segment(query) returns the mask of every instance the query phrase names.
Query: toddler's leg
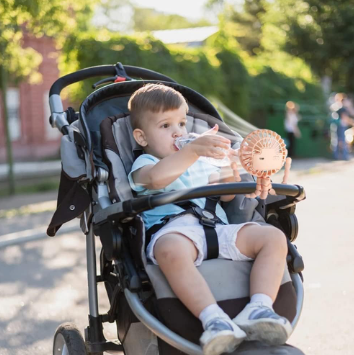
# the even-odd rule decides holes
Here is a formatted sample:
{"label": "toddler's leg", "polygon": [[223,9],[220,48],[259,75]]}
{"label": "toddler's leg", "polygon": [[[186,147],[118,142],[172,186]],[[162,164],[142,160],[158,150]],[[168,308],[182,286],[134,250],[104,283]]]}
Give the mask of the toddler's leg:
{"label": "toddler's leg", "polygon": [[238,233],[236,244],[241,253],[255,260],[251,273],[250,286],[250,292],[251,296],[258,293],[263,293],[267,295],[274,301],[277,295],[284,271],[287,252],[287,244],[285,235],[279,229],[272,226],[245,225]]}
{"label": "toddler's leg", "polygon": [[189,239],[181,234],[166,234],[159,238],[154,247],[154,255],[163,273],[169,282],[171,287],[177,296],[186,307],[192,312],[194,316],[198,317],[202,310],[206,307],[216,302],[206,282],[194,265],[198,252],[193,242]]}
{"label": "toddler's leg", "polygon": [[247,340],[258,340],[263,341],[271,345],[277,345],[285,343],[291,333],[292,328],[288,320],[276,314],[273,309],[272,305],[278,293],[281,281],[284,271],[287,252],[287,245],[286,238],[280,230],[272,226],[245,225],[238,233],[236,244],[241,253],[255,260],[251,273],[250,280],[250,291],[251,301],[239,315],[233,320],[237,325],[247,333]]}
{"label": "toddler's leg", "polygon": [[194,265],[198,252],[193,242],[181,234],[176,233],[174,234],[166,234],[159,238],[154,247],[154,255],[161,269],[168,281],[172,289],[181,301],[194,315],[200,319],[205,330],[200,340],[205,355],[218,355],[225,352],[232,352],[246,336],[244,332],[236,326],[217,304],[205,280]]}

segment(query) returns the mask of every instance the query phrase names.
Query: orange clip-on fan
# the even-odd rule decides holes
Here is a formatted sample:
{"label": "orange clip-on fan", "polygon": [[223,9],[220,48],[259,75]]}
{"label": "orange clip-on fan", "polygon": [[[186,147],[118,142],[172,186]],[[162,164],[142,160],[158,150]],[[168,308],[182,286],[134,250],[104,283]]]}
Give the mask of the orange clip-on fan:
{"label": "orange clip-on fan", "polygon": [[274,174],[280,170],[284,164],[287,156],[286,146],[283,139],[276,133],[270,130],[265,129],[261,129],[252,132],[244,138],[241,144],[239,154],[241,163],[244,169],[249,173],[255,176],[265,178]]}

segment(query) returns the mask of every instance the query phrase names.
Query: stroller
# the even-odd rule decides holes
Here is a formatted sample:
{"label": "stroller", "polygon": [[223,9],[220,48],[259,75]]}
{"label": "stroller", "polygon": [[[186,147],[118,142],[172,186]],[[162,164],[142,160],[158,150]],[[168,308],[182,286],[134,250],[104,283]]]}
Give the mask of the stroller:
{"label": "stroller", "polygon": [[[130,355],[175,355],[179,354],[202,355],[199,339],[202,332],[200,321],[192,315],[176,297],[159,268],[147,259],[145,253],[145,228],[140,213],[158,206],[197,198],[236,194],[235,200],[222,204],[230,223],[241,223],[248,221],[272,224],[282,230],[287,237],[289,251],[281,286],[274,305],[275,312],[289,319],[294,329],[301,313],[303,300],[302,271],[304,267],[302,258],[292,243],[297,238],[298,226],[295,211],[296,203],[306,198],[304,188],[296,185],[272,184],[278,196],[270,196],[265,200],[243,197],[255,190],[256,184],[252,176],[241,172],[242,181],[237,183],[218,184],[171,192],[139,197],[130,189],[127,177],[133,162],[143,152],[133,138],[127,106],[130,96],[139,88],[147,83],[162,83],[180,92],[188,101],[187,128],[189,132],[201,133],[218,122],[219,133],[230,139],[234,148],[238,148],[243,138],[226,125],[213,105],[199,93],[177,83],[169,77],[147,69],[118,64],[83,69],[58,79],[52,86],[50,92],[51,124],[63,133],[61,144],[62,169],[56,209],[47,231],[48,236],[54,236],[62,224],[75,218],[79,218],[82,231],[86,236],[89,308],[89,323],[85,331],[84,338],[73,323],[65,323],[59,326],[54,336],[53,355],[98,355],[106,353]],[[233,319],[249,301],[249,278],[252,262],[237,262],[221,259],[208,259],[199,268],[221,308]],[[107,84],[91,93],[82,103],[77,113],[72,107],[64,110],[60,95],[62,88],[90,77],[106,77],[94,85]],[[240,355],[303,354],[300,350],[287,344],[275,347],[258,342],[243,342],[234,353]],[[104,313],[98,311],[97,284],[104,283],[110,306]],[[118,340],[106,340],[102,327],[105,322],[116,323]],[[96,236],[100,238],[102,248],[99,257],[99,274],[96,265]]]}

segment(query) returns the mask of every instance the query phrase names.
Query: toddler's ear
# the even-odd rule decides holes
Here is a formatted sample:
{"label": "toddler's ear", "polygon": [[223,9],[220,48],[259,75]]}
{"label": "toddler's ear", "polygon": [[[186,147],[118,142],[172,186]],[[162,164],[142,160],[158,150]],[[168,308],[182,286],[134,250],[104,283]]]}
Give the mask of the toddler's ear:
{"label": "toddler's ear", "polygon": [[145,137],[145,136],[144,132],[140,129],[135,129],[133,132],[133,134],[134,138],[139,145],[143,147],[145,147],[147,144]]}

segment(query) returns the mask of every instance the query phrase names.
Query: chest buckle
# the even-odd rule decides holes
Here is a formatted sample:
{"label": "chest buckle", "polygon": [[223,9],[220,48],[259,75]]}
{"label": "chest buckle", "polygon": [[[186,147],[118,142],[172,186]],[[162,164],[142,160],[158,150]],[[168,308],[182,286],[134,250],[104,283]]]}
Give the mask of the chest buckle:
{"label": "chest buckle", "polygon": [[215,213],[212,212],[201,208],[197,206],[195,207],[193,207],[194,212],[197,217],[199,218],[199,222],[202,226],[203,225],[210,227],[215,228],[217,222],[218,223],[219,222],[219,218],[217,217]]}

